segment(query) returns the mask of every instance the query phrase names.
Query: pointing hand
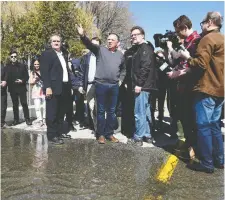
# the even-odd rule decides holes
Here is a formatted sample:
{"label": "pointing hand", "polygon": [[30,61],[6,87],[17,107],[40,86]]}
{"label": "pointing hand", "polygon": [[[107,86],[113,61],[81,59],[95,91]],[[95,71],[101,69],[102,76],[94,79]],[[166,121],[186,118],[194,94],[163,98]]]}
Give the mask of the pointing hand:
{"label": "pointing hand", "polygon": [[80,36],[84,36],[84,30],[81,24],[78,26],[76,23],[76,26],[78,33]]}

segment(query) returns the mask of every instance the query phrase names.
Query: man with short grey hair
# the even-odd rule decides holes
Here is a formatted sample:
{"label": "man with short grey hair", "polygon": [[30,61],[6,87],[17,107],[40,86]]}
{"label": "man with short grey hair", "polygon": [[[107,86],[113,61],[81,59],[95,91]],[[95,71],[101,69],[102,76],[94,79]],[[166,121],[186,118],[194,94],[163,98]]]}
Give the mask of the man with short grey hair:
{"label": "man with short grey hair", "polygon": [[197,141],[200,157],[200,163],[196,163],[188,165],[189,168],[196,171],[200,171],[208,173],[213,173],[215,167],[223,169],[224,167],[224,153],[223,142],[219,120],[224,102],[224,35],[220,33],[223,19],[219,12],[208,12],[205,18],[200,24],[203,32],[203,36],[199,44],[194,58],[191,57],[188,51],[181,51],[181,56],[187,60],[191,68],[196,68],[203,71],[203,75],[199,79],[194,88],[195,94],[194,109],[196,114],[197,132]]}
{"label": "man with short grey hair", "polygon": [[47,50],[42,53],[40,60],[40,66],[41,76],[43,80],[44,89],[46,96],[46,114],[47,136],[49,141],[55,144],[63,144],[63,140],[60,138],[69,138],[69,136],[62,133],[62,128],[64,116],[68,110],[72,100],[71,95],[71,83],[70,78],[68,72],[68,63],[63,54],[61,50],[61,38],[58,34],[53,34],[50,39],[51,45],[52,48]]}

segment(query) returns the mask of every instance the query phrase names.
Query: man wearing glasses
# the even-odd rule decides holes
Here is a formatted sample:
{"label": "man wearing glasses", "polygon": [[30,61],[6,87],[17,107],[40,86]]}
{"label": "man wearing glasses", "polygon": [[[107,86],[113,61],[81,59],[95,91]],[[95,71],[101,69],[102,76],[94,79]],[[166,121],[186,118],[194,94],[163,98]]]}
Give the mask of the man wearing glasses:
{"label": "man wearing glasses", "polygon": [[62,128],[64,119],[64,115],[68,112],[69,106],[72,102],[71,91],[71,83],[68,72],[68,63],[61,51],[61,36],[55,34],[50,37],[51,48],[43,52],[40,59],[40,66],[41,76],[43,80],[43,83],[46,96],[46,114],[47,136],[49,141],[54,144],[64,144],[62,138],[70,138],[70,136],[62,133]]}
{"label": "man wearing glasses", "polygon": [[219,12],[208,12],[204,20],[200,24],[204,35],[198,45],[196,53],[194,57],[191,56],[188,51],[180,51],[183,58],[187,59],[191,69],[199,69],[203,71],[203,75],[198,80],[194,87],[195,94],[194,109],[196,114],[197,132],[197,143],[200,156],[200,163],[194,163],[187,166],[193,170],[209,173],[213,173],[214,167],[222,169],[224,168],[224,153],[223,142],[219,120],[224,102],[224,35],[220,33],[223,19]]}
{"label": "man wearing glasses", "polygon": [[135,122],[135,126],[134,135],[130,142],[135,145],[142,146],[143,144],[143,140],[148,143],[152,143],[153,139],[151,134],[150,127],[151,120],[150,105],[149,101],[152,90],[156,90],[156,80],[157,74],[155,64],[156,66],[156,61],[154,53],[154,48],[152,44],[145,41],[145,32],[140,26],[136,26],[131,29],[131,36],[133,47],[131,48],[136,48],[132,56],[132,67],[131,71],[132,87],[133,92],[134,90],[135,101],[134,110]]}
{"label": "man wearing glasses", "polygon": [[27,97],[26,92],[27,92],[26,83],[28,81],[29,77],[28,72],[26,66],[18,62],[17,57],[17,52],[15,51],[11,51],[10,54],[10,61],[11,61],[6,67],[6,82],[8,86],[8,90],[10,94],[12,100],[13,106],[14,120],[12,124],[13,126],[19,124],[19,97],[22,106],[25,119],[27,125],[32,125],[29,115],[29,113],[27,101]]}

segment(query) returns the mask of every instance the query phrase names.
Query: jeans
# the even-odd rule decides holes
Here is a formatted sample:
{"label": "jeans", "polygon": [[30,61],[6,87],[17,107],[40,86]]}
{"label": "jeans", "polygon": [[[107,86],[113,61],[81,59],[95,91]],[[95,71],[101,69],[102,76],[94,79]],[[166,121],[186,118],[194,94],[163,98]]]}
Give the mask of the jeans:
{"label": "jeans", "polygon": [[213,164],[215,163],[220,164],[224,164],[224,153],[222,136],[219,121],[224,101],[224,97],[214,97],[207,94],[198,93],[195,98],[195,105],[194,103],[196,115],[197,131],[197,143],[200,156],[200,161],[203,166],[212,169],[214,168]]}
{"label": "jeans", "polygon": [[151,118],[150,104],[148,100],[149,100],[150,93],[148,92],[143,91],[138,94],[135,94],[135,105],[134,110],[135,122],[135,126],[134,139],[137,140],[143,139],[143,137],[151,138],[150,128]]}
{"label": "jeans", "polygon": [[[116,108],[119,91],[119,87],[118,84],[98,83],[96,81],[95,88],[96,93],[97,109],[97,136],[103,136],[108,137],[113,134],[116,127],[117,120],[115,112]],[[106,113],[106,119],[105,116],[105,111]]]}

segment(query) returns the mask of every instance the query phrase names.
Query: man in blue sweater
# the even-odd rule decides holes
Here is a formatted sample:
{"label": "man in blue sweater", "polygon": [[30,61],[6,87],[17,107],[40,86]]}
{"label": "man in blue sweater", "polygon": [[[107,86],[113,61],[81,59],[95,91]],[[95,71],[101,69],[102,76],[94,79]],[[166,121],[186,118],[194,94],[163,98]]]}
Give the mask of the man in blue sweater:
{"label": "man in blue sweater", "polygon": [[[116,117],[115,112],[119,91],[119,86],[124,79],[126,71],[125,70],[125,66],[123,63],[123,53],[117,49],[119,45],[119,36],[113,33],[108,35],[107,42],[107,47],[103,46],[99,46],[92,43],[89,38],[85,37],[84,31],[81,25],[76,27],[77,29],[82,41],[85,45],[91,52],[95,54],[96,58],[96,63],[95,84],[97,107],[97,130],[96,135],[100,144],[105,144],[106,139],[108,139],[112,142],[120,142],[113,135],[114,131],[116,128],[116,122],[117,118]],[[106,111],[106,117],[104,116]]]}

